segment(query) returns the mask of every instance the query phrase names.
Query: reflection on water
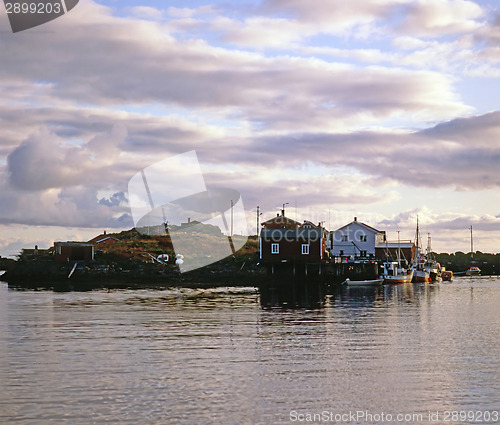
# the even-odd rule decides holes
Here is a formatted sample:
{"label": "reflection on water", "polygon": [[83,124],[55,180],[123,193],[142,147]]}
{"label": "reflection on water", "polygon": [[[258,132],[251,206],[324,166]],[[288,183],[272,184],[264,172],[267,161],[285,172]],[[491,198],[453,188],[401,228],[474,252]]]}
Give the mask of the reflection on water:
{"label": "reflection on water", "polygon": [[[280,284],[245,288],[134,290],[56,293],[48,291],[14,291],[0,284],[0,423],[38,424],[53,423],[84,424],[92,423],[245,424],[290,424],[290,412],[315,413],[324,411],[344,413],[361,409],[373,413],[422,414],[423,421],[409,423],[437,423],[428,418],[429,411],[440,412],[441,424],[445,410],[498,410],[500,387],[500,316],[497,311],[500,300],[500,279],[454,279],[452,284],[367,287],[332,287],[321,285]],[[360,419],[357,423],[375,423]]]}

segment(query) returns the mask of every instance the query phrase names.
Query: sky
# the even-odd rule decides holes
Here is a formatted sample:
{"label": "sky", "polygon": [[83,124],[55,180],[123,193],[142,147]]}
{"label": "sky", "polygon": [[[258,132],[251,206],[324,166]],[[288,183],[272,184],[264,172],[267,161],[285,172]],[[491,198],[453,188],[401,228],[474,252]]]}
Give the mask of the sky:
{"label": "sky", "polygon": [[207,187],[239,190],[246,211],[249,233],[255,233],[257,205],[262,213],[261,221],[274,217],[285,203],[286,215],[301,221],[321,222],[332,231],[355,219],[386,232],[389,239],[414,239],[417,215],[425,241],[430,233],[433,251],[443,252],[469,251],[472,225],[475,251],[500,253],[500,6],[496,0],[357,0],[165,1],[83,0],[64,16],[29,30],[12,33],[3,3],[0,7],[0,256],[14,256],[23,248],[48,248],[57,240],[88,240],[101,233],[134,228],[127,185],[132,177],[157,161],[195,149]]}

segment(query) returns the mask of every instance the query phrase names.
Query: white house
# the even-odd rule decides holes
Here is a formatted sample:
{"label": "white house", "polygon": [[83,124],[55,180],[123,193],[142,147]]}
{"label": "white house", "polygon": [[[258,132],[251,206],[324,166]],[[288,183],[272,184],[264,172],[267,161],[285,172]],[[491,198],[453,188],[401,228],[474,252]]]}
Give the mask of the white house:
{"label": "white house", "polygon": [[375,248],[386,242],[386,235],[385,231],[380,231],[357,220],[355,216],[354,221],[334,231],[330,232],[330,241],[331,255],[337,257],[366,258],[375,258],[376,253]]}

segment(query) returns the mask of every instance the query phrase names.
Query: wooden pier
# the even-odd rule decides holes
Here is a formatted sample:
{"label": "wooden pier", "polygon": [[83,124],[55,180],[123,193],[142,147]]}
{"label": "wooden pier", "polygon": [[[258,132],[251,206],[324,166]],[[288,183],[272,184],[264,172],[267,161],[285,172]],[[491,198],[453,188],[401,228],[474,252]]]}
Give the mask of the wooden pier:
{"label": "wooden pier", "polygon": [[296,262],[291,262],[271,263],[265,264],[268,276],[273,276],[277,278],[287,277],[326,281],[333,283],[343,281],[347,278],[354,280],[361,280],[377,278],[379,273],[379,263],[375,261],[368,261],[366,262],[348,262],[336,263],[330,262],[318,263]]}

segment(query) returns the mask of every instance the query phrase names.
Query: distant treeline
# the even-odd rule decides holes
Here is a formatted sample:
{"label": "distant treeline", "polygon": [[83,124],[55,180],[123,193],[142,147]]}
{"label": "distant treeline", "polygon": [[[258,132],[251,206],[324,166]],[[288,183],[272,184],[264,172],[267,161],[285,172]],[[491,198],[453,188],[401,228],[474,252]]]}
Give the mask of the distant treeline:
{"label": "distant treeline", "polygon": [[443,267],[454,272],[461,272],[465,271],[472,266],[476,266],[480,268],[483,275],[496,275],[500,274],[500,254],[493,254],[483,253],[477,250],[472,256],[471,253],[457,252],[453,254],[444,253],[434,254],[435,258]]}

